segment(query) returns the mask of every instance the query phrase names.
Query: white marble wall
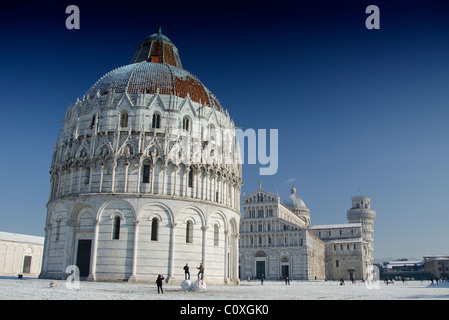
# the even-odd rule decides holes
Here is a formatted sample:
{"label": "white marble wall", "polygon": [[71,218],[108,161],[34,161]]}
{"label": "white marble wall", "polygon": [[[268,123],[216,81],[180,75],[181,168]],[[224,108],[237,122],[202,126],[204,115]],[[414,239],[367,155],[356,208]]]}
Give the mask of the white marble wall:
{"label": "white marble wall", "polygon": [[[239,212],[222,205],[216,205],[203,201],[182,200],[171,197],[158,197],[150,196],[132,199],[121,196],[82,197],[53,201],[48,206],[49,221],[47,225],[46,248],[44,255],[44,263],[41,277],[47,278],[64,277],[64,270],[69,265],[76,264],[77,242],[81,239],[91,239],[92,244],[89,280],[108,280],[153,281],[160,272],[172,282],[184,280],[183,266],[188,262],[191,267],[191,274],[195,275],[196,267],[201,261],[206,267],[205,279],[210,283],[238,283],[237,259],[238,255],[238,224],[240,217]],[[113,223],[116,216],[121,218],[119,239],[113,239]],[[193,235],[191,244],[186,242],[186,227],[188,220],[193,223]],[[151,240],[153,218],[158,219],[157,240]],[[56,235],[58,220],[61,224],[60,233]],[[218,226],[218,243],[216,240],[215,226]]]}
{"label": "white marble wall", "polygon": [[[14,276],[16,277],[21,274],[26,277],[35,277],[39,275],[41,268],[43,248],[43,244],[36,243],[18,240],[5,240],[0,238],[0,276]],[[29,270],[24,270],[24,262],[27,255],[31,261],[29,272],[23,272]]]}

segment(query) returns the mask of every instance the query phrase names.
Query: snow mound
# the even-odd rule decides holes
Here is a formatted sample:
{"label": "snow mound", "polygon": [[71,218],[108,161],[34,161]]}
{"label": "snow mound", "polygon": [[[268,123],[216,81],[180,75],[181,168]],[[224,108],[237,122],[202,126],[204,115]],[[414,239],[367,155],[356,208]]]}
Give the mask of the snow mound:
{"label": "snow mound", "polygon": [[189,280],[184,280],[181,284],[181,288],[184,290],[191,290],[192,288],[192,282]]}
{"label": "snow mound", "polygon": [[192,283],[192,290],[197,291],[206,291],[206,283],[202,280],[199,279]]}

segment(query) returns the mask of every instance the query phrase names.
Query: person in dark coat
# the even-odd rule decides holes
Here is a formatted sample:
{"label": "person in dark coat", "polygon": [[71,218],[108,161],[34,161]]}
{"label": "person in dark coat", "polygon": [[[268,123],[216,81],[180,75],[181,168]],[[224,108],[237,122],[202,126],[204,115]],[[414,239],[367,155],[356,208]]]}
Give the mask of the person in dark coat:
{"label": "person in dark coat", "polygon": [[190,275],[188,263],[185,263],[187,264],[183,267],[185,274],[185,280],[189,279],[190,281]]}
{"label": "person in dark coat", "polygon": [[158,290],[158,295],[161,292],[163,295],[163,290],[162,286],[163,282],[162,280],[166,279],[160,274],[159,274],[156,281],[157,286]]}
{"label": "person in dark coat", "polygon": [[201,262],[199,267],[196,268],[199,270],[197,277],[198,275],[198,279],[200,279],[200,274],[201,276],[201,280],[203,280],[204,272],[204,267],[202,263]]}

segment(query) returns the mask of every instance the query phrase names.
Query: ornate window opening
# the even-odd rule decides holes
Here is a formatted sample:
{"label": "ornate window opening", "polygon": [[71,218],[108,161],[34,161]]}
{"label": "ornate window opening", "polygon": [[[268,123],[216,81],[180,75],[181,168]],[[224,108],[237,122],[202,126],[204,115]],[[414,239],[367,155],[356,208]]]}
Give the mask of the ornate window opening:
{"label": "ornate window opening", "polygon": [[115,216],[113,222],[113,239],[119,239],[120,235],[120,230],[121,218],[119,216]]}
{"label": "ornate window opening", "polygon": [[142,182],[145,183],[149,183],[150,177],[150,166],[148,165],[144,165],[143,168],[143,178]]}
{"label": "ornate window opening", "polygon": [[152,220],[151,231],[151,240],[154,241],[158,241],[158,228],[159,220],[157,218],[153,218]]}
{"label": "ornate window opening", "polygon": [[211,141],[215,141],[216,139],[215,140],[216,133],[215,126],[213,124],[209,124],[209,140]]}
{"label": "ornate window opening", "polygon": [[188,187],[193,188],[193,169],[191,166],[188,176]]}
{"label": "ornate window opening", "polygon": [[128,127],[128,114],[127,112],[123,112],[121,116],[120,125],[120,126],[124,128]]}
{"label": "ornate window opening", "polygon": [[95,113],[92,119],[91,125],[91,129],[95,129],[94,128],[97,122],[98,116],[97,112],[96,115]]}
{"label": "ornate window opening", "polygon": [[58,241],[60,240],[60,234],[61,224],[61,220],[58,219],[57,222],[56,227],[56,231],[55,240]]}
{"label": "ornate window opening", "polygon": [[90,180],[90,169],[91,171],[90,167],[88,167],[84,170],[85,172],[83,173],[85,173],[84,178],[84,182],[85,186],[87,184],[89,184]]}
{"label": "ornate window opening", "polygon": [[161,118],[160,114],[156,113],[153,114],[152,124],[152,128],[160,128],[161,126],[160,122]]}
{"label": "ornate window opening", "polygon": [[183,120],[183,130],[188,131],[189,131],[189,119],[188,117],[184,117]]}
{"label": "ornate window opening", "polygon": [[193,222],[191,221],[187,221],[186,228],[186,243],[193,243]]}
{"label": "ornate window opening", "polygon": [[219,244],[219,228],[217,224],[215,224],[214,227],[214,246],[218,246]]}

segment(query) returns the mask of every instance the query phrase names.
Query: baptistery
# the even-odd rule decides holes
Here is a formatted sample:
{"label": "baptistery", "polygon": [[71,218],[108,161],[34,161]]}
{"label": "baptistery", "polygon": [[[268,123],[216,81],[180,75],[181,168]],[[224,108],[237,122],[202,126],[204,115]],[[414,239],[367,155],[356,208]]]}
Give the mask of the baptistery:
{"label": "baptistery", "polygon": [[63,278],[75,270],[80,278],[95,281],[154,281],[159,273],[172,283],[184,280],[184,266],[189,263],[193,278],[200,263],[205,267],[204,280],[211,284],[238,283],[238,242],[242,178],[241,165],[235,143],[235,124],[213,93],[195,76],[183,68],[177,47],[159,30],[138,45],[130,64],[118,67],[107,73],[91,86],[83,96],[67,108],[62,129],[56,141],[51,164],[50,193],[47,209],[44,252],[41,278]]}

